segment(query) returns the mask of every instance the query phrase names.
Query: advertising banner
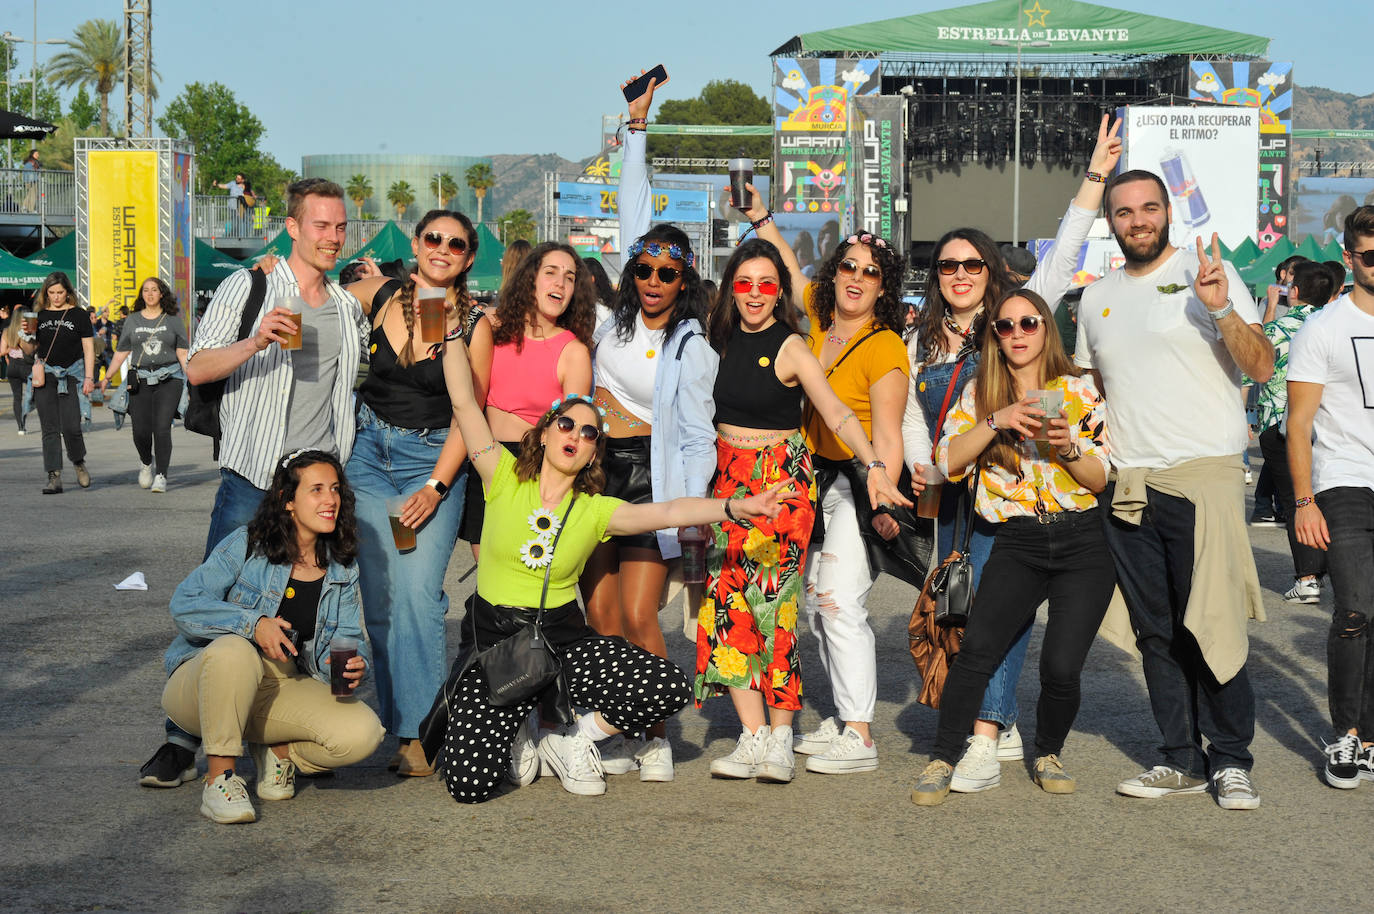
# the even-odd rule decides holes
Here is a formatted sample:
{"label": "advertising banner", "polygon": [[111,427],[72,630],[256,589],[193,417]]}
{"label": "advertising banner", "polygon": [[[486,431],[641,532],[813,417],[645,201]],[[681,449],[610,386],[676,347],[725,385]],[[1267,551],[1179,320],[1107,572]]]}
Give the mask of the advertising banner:
{"label": "advertising banner", "polygon": [[855,228],[866,230],[889,240],[900,250],[904,248],[902,227],[906,224],[896,208],[896,203],[903,195],[904,153],[903,131],[905,103],[901,97],[862,96],[855,99],[855,114],[851,116],[854,149],[853,160],[855,172],[853,200]]}
{"label": "advertising banner", "polygon": [[1293,177],[1290,166],[1292,131],[1293,83],[1292,62],[1273,62],[1265,60],[1220,61],[1192,60],[1189,73],[1189,97],[1254,108],[1259,112],[1259,157],[1256,241],[1261,250],[1267,250],[1284,236],[1292,236]]}
{"label": "advertising banner", "polygon": [[[599,183],[557,182],[557,215],[562,218],[585,218],[608,219],[618,218],[617,197],[617,186]],[[688,223],[709,221],[709,194],[705,191],[651,188],[652,219],[657,222]]]}
{"label": "advertising banner", "polygon": [[1231,248],[1254,235],[1258,196],[1255,177],[1259,167],[1259,111],[1251,107],[1161,107],[1129,106],[1127,112],[1122,170],[1143,169],[1160,175],[1168,189],[1172,211],[1171,241],[1177,246],[1191,246],[1196,237],[1208,240],[1214,231]]}
{"label": "advertising banner", "polygon": [[143,278],[159,274],[158,215],[158,153],[151,150],[94,150],[89,153],[87,212],[90,283],[89,302],[99,309],[109,302],[116,313],[121,305],[132,309]]}

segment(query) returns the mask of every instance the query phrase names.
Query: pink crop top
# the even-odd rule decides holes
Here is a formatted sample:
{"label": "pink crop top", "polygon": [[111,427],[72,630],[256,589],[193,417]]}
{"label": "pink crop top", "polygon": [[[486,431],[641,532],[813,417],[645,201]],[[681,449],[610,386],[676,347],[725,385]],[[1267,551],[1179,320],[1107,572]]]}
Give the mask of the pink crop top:
{"label": "pink crop top", "polygon": [[524,338],[522,349],[517,353],[515,343],[497,345],[493,350],[491,376],[488,388],[487,405],[515,415],[534,425],[564,393],[557,375],[557,365],[563,349],[576,338],[571,330],[565,330],[546,340]]}

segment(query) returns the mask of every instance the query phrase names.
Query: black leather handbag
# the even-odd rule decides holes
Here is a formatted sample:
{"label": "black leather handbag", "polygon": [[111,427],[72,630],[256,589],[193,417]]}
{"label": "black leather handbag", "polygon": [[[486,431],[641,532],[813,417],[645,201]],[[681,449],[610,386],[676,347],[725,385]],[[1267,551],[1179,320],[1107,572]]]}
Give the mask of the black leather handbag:
{"label": "black leather handbag", "polygon": [[970,506],[964,524],[963,536],[949,560],[933,572],[928,586],[935,602],[935,620],[937,624],[946,627],[965,627],[968,623],[974,596],[973,569],[969,554],[969,546],[976,517],[977,475],[979,471],[975,468],[975,484],[969,489]]}

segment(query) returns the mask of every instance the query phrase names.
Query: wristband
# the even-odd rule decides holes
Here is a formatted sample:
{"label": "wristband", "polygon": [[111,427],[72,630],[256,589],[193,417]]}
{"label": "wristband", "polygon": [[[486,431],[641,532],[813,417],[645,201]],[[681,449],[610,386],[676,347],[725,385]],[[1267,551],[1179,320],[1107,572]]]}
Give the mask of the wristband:
{"label": "wristband", "polygon": [[1219,322],[1234,311],[1234,304],[1228,296],[1225,308],[1215,311],[1209,310],[1210,315],[1214,321]]}
{"label": "wristband", "polygon": [[990,429],[991,429],[995,432],[998,431],[998,427],[995,423],[994,419],[995,413],[991,413],[986,418],[986,423]]}
{"label": "wristband", "polygon": [[886,469],[886,465],[883,461],[875,459],[866,465],[866,469],[871,471],[876,468]]}
{"label": "wristband", "polygon": [[1092,171],[1088,171],[1085,177],[1089,182],[1098,183],[1105,183],[1106,177],[1100,173]]}
{"label": "wristband", "polygon": [[1302,508],[1314,504],[1314,497],[1308,495],[1307,497],[1297,498],[1294,503],[1295,508]]}
{"label": "wristband", "polygon": [[450,487],[438,479],[432,477],[426,481],[426,486],[433,488],[441,497],[445,496]]}
{"label": "wristband", "polygon": [[737,522],[738,518],[733,514],[730,508],[730,499],[725,499],[723,502],[723,508],[725,517],[732,522]]}
{"label": "wristband", "polygon": [[770,210],[765,217],[755,222],[751,222],[751,225],[756,231],[760,228],[772,222],[774,218],[774,215]]}

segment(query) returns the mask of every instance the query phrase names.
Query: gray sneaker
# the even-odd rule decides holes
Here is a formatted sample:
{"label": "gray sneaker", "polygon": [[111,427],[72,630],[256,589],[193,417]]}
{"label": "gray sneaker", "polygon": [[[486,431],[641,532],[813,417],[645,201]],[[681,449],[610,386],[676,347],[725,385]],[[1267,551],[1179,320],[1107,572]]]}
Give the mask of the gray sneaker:
{"label": "gray sneaker", "polygon": [[1067,774],[1059,757],[1053,754],[1036,758],[1034,765],[1034,782],[1049,794],[1072,794],[1076,788],[1075,780]]}
{"label": "gray sneaker", "polygon": [[1207,780],[1191,777],[1170,767],[1159,765],[1135,777],[1122,781],[1117,788],[1117,793],[1127,796],[1146,798],[1159,798],[1168,796],[1206,793],[1208,784]]}
{"label": "gray sneaker", "polygon": [[931,806],[942,804],[949,792],[954,770],[948,763],[940,760],[933,760],[926,767],[918,778],[911,793],[911,801],[916,805]]}
{"label": "gray sneaker", "polygon": [[1228,767],[1220,770],[1213,775],[1211,781],[1216,794],[1217,803],[1221,808],[1229,810],[1242,810],[1255,809],[1260,806],[1260,797],[1247,770],[1235,767]]}

